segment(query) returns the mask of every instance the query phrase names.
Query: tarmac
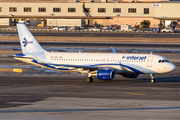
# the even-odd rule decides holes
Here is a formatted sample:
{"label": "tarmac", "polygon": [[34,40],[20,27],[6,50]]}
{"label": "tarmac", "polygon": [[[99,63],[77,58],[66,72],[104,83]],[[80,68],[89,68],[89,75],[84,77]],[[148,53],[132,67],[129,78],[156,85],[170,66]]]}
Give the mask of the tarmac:
{"label": "tarmac", "polygon": [[[110,33],[102,32],[104,33],[92,32],[57,32],[51,31],[53,32],[38,31],[40,32],[32,32],[32,33],[38,41],[46,41],[65,42],[119,42],[138,43],[180,43],[179,38],[180,38],[180,34],[178,33],[122,33]],[[0,40],[4,41],[19,41],[19,39],[17,31],[1,31],[0,36]]]}
{"label": "tarmac", "polygon": [[[179,120],[180,116],[180,74],[180,63],[179,61],[180,57],[178,52],[176,53],[167,52],[159,53],[167,58],[176,65],[177,69],[173,72],[165,74],[159,74],[155,75],[156,83],[150,83],[150,75],[140,75],[138,78],[134,79],[125,78],[117,74],[115,80],[111,81],[102,81],[95,78],[93,83],[86,83],[85,79],[88,75],[76,73],[67,73],[50,71],[35,67],[12,58],[12,55],[20,52],[18,48],[15,47],[17,51],[15,51],[8,45],[6,45],[0,48],[0,66],[2,71],[0,73],[0,120],[51,120],[49,119],[57,120],[61,119],[66,120],[90,120],[94,119],[103,120]],[[13,72],[14,67],[22,69],[22,72]],[[170,47],[167,49],[172,52],[172,50],[179,51],[178,47],[174,49]],[[87,50],[80,48],[85,51],[90,51],[91,47]],[[70,49],[62,48],[65,52]],[[50,46],[46,46],[48,50],[51,50]],[[105,52],[103,48],[98,51]],[[94,47],[92,51],[97,52],[98,49],[94,50]],[[151,46],[146,49],[153,49]],[[145,49],[141,47],[136,49]],[[167,50],[166,48],[162,48],[162,50]]]}
{"label": "tarmac", "polygon": [[7,120],[11,119],[12,120],[30,120],[34,119],[39,120],[47,120],[51,119],[56,120],[62,119],[71,120],[73,119],[82,120],[86,119],[115,120],[178,120],[180,117],[180,91],[179,84],[180,86],[179,65],[175,72],[164,75],[157,75],[156,77],[157,83],[150,83],[149,75],[144,75],[135,80],[131,79],[122,78],[121,76],[117,76],[115,80],[111,81],[103,81],[95,79],[93,83],[87,83],[84,81],[85,75],[74,74],[70,73],[64,73],[57,75],[42,75],[38,74],[30,75],[17,74],[11,75],[1,75],[0,84],[1,82],[0,93],[1,100],[0,105],[0,119]]}
{"label": "tarmac", "polygon": [[150,83],[150,75],[140,75],[140,77],[136,79],[132,79],[124,78],[118,75],[116,77],[114,81],[104,81],[94,78],[94,83],[86,83],[85,81],[86,75],[75,73],[60,73],[49,71],[45,71],[41,69],[33,69],[28,65],[12,59],[9,56],[8,60],[4,58],[0,60],[1,65],[11,67],[15,65],[20,66],[26,66],[30,68],[24,68],[22,73],[6,71],[5,73],[1,72],[0,85],[0,119],[5,120],[33,120],[31,119],[40,120],[47,120],[51,119],[56,120],[62,119],[69,120],[99,119],[100,120],[145,120],[178,120],[180,117],[180,78],[179,74],[180,70],[180,66],[179,62],[175,62],[177,69],[173,73],[155,75],[156,83]]}

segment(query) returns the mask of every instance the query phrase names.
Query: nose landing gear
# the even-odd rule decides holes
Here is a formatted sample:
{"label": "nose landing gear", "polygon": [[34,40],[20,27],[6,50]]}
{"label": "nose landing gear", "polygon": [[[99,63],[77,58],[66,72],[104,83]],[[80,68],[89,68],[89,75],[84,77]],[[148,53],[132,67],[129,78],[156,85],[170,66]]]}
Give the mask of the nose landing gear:
{"label": "nose landing gear", "polygon": [[151,78],[151,83],[155,83],[154,74],[150,74]]}

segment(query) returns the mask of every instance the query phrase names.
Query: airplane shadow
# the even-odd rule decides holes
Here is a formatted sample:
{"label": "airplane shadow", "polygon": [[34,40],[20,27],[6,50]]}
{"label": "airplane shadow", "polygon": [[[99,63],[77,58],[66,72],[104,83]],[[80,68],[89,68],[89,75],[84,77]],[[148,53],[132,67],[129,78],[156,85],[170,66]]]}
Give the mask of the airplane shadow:
{"label": "airplane shadow", "polygon": [[[180,76],[177,76],[173,77],[155,77],[155,81],[158,82],[180,82]],[[142,82],[140,81],[145,82],[149,82],[151,80],[149,76],[148,78],[139,78],[134,81],[139,81]]]}

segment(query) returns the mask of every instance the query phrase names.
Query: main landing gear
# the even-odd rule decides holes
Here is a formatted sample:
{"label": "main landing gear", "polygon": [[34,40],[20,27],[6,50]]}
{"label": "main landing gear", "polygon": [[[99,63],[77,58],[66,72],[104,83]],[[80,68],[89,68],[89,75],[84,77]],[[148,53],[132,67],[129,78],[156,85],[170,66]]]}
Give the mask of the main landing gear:
{"label": "main landing gear", "polygon": [[87,83],[93,82],[93,78],[92,77],[88,77],[85,79]]}
{"label": "main landing gear", "polygon": [[151,78],[151,83],[155,83],[154,74],[150,74]]}
{"label": "main landing gear", "polygon": [[93,82],[93,78],[91,77],[91,73],[88,73],[88,77],[85,79],[87,83]]}

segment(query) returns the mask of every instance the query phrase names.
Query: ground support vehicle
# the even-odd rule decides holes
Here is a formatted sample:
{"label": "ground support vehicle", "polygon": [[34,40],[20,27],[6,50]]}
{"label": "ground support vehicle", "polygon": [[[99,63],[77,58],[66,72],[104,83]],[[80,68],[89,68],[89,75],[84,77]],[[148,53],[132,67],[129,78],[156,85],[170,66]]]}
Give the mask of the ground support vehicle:
{"label": "ground support vehicle", "polygon": [[53,30],[56,31],[66,31],[68,29],[65,27],[54,27]]}
{"label": "ground support vehicle", "polygon": [[172,33],[177,32],[171,28],[164,28],[166,29],[162,29],[161,32],[167,32]]}
{"label": "ground support vehicle", "polygon": [[90,31],[94,32],[98,32],[102,30],[99,28],[91,28]]}
{"label": "ground support vehicle", "polygon": [[121,31],[124,32],[134,32],[138,30],[132,27],[130,26],[132,25],[121,25]]}
{"label": "ground support vehicle", "polygon": [[46,21],[41,21],[41,23],[36,26],[38,27],[45,27],[46,25]]}

